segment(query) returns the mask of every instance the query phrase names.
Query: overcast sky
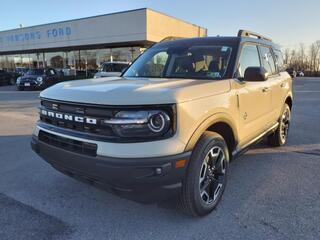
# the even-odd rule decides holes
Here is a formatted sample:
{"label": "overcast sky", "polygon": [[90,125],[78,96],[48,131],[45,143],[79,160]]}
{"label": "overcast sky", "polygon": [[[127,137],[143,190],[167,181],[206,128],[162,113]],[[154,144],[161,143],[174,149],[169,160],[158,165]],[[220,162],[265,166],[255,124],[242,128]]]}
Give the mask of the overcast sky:
{"label": "overcast sky", "polygon": [[28,26],[97,15],[102,14],[133,9],[137,8],[148,7],[207,28],[210,36],[221,35],[235,35],[240,28],[252,30],[268,36],[272,38],[284,47],[294,47],[301,43],[310,44],[315,41],[320,39],[320,0],[218,0],[198,0],[194,1],[188,0],[55,0],[51,1],[39,0],[13,0],[9,1],[1,1],[0,31],[16,28],[21,24]]}

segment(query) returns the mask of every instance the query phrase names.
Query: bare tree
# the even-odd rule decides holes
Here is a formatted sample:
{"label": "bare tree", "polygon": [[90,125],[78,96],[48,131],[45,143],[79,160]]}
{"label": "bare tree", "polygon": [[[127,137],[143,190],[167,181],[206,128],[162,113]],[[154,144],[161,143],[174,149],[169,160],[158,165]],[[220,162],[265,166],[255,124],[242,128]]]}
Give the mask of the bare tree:
{"label": "bare tree", "polygon": [[288,48],[284,50],[284,55],[285,63],[287,64],[288,68],[292,68],[296,70],[302,70],[306,72],[311,75],[320,75],[320,40],[318,41],[317,41],[312,44],[307,48],[305,44],[301,43],[298,48],[294,49],[288,49]]}

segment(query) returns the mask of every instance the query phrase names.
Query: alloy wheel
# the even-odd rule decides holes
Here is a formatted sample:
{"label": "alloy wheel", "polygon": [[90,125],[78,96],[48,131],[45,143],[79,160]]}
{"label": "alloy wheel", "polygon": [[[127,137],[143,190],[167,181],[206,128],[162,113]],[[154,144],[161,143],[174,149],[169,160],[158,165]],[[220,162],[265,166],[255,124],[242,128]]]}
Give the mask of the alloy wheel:
{"label": "alloy wheel", "polygon": [[224,152],[222,148],[215,146],[208,152],[202,164],[200,171],[199,184],[200,196],[204,203],[210,205],[219,199],[219,195],[221,195],[223,190],[223,185],[225,184],[226,172],[226,160]]}
{"label": "alloy wheel", "polygon": [[289,131],[290,121],[290,110],[287,108],[284,112],[281,118],[280,127],[280,136],[282,141],[285,142],[286,142],[287,136]]}

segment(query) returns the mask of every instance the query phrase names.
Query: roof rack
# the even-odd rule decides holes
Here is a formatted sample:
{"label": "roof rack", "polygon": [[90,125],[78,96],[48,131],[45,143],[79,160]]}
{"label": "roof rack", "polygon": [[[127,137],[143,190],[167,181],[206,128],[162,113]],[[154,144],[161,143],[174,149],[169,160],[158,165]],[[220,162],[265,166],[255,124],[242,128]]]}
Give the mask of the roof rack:
{"label": "roof rack", "polygon": [[238,37],[258,37],[256,38],[272,42],[272,39],[266,37],[260,34],[246,30],[239,30],[238,35]]}

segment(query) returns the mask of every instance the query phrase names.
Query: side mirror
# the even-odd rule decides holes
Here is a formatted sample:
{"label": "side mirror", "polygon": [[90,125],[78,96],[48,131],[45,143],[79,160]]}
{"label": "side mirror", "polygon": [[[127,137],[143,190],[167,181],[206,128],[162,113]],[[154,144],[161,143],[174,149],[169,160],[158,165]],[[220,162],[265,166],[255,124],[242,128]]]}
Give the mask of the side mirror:
{"label": "side mirror", "polygon": [[268,79],[268,74],[266,70],[262,67],[248,67],[245,71],[244,77],[244,81],[252,82],[256,82],[265,81]]}

